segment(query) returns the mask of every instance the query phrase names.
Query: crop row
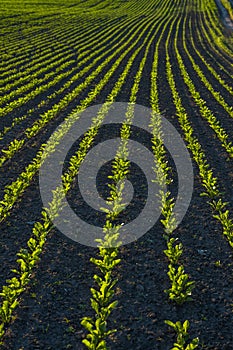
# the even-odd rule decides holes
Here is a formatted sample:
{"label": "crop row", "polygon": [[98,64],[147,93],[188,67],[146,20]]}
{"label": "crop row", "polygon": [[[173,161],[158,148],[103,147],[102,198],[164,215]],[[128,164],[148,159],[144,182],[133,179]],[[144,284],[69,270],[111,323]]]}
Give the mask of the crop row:
{"label": "crop row", "polygon": [[[226,235],[231,246],[233,245],[233,225],[232,220],[229,216],[229,210],[226,209],[227,203],[221,198],[221,194],[218,189],[218,179],[213,175],[213,171],[208,163],[206,156],[196,136],[193,135],[194,131],[188,119],[188,116],[182,104],[182,101],[177,90],[168,53],[167,54],[167,75],[173,96],[174,103],[176,107],[177,115],[179,119],[180,125],[184,133],[184,137],[187,143],[188,148],[192,151],[193,158],[196,162],[199,169],[199,175],[202,180],[202,184],[206,191],[202,193],[209,199],[209,203],[214,211],[214,217],[219,220],[222,226],[223,230],[223,234]],[[176,31],[176,37],[175,35],[174,45],[177,57],[179,60],[179,54],[177,46],[178,31]]]}
{"label": "crop row", "polygon": [[[199,92],[198,92],[189,75],[179,52],[177,48],[176,49],[177,57],[182,76],[185,82],[188,87],[190,93],[197,106],[199,107],[200,113],[203,118],[207,120],[210,126],[214,131],[221,142],[223,146],[230,156],[231,158],[233,155],[233,148],[232,143],[228,141],[228,135],[212,112],[206,105],[206,101],[202,99]],[[194,70],[201,78],[201,79],[214,96],[219,103],[224,106],[226,110],[230,113],[230,116],[233,116],[232,108],[227,105],[223,99],[220,94],[215,92],[203,73],[200,69],[198,65],[196,65],[193,59],[187,49],[185,42],[186,38],[185,37],[185,30],[183,30],[183,40],[185,51],[188,57],[192,63]],[[185,22],[184,27],[185,29]]]}

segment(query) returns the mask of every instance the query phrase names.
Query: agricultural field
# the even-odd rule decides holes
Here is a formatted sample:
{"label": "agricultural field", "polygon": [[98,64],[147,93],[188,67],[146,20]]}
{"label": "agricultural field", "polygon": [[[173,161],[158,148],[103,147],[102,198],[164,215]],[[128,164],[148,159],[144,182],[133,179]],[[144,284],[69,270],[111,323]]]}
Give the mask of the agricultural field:
{"label": "agricultural field", "polygon": [[[0,348],[11,350],[54,349],[127,350],[190,350],[194,349],[223,350],[233,349],[233,74],[233,0],[47,0],[1,0],[0,5],[0,265]],[[86,205],[79,188],[82,167],[88,154],[105,141],[119,139],[118,151],[100,167],[96,180],[98,192],[108,205],[105,209],[95,210]],[[64,233],[55,222],[70,224],[70,218],[63,219],[63,210],[67,205],[94,229],[102,232],[102,238],[87,244]],[[136,225],[131,239],[124,244],[123,229],[142,212],[140,222],[147,221],[146,207],[153,213],[159,206],[158,220],[143,234],[139,234],[140,225]],[[56,155],[63,150],[63,141],[77,121],[85,123],[85,114],[89,109],[93,114],[90,127],[86,130],[76,130],[81,136],[74,140],[62,163]],[[130,160],[132,140],[135,145],[142,144],[149,152],[153,165],[144,157],[153,177],[152,182],[140,167]],[[191,171],[186,174],[183,153],[173,157],[173,134],[167,140],[164,125],[170,125],[177,132],[190,160]],[[177,219],[176,206],[182,185],[180,177],[189,184],[190,201],[186,201],[182,219]],[[127,106],[125,115],[119,123],[110,122],[111,111],[122,112],[123,106]],[[124,196],[129,181],[133,191],[133,199],[125,207]],[[150,181],[160,188],[149,203],[148,197]],[[41,190],[41,174],[47,163],[48,184]],[[56,162],[63,167],[59,178],[61,185],[51,179],[56,172]],[[137,110],[145,127],[138,128],[135,123]],[[86,182],[91,176],[88,170],[82,178]],[[82,237],[87,237],[87,229],[80,229]],[[49,199],[48,204],[43,200],[46,195]],[[107,156],[99,152],[103,159]]]}

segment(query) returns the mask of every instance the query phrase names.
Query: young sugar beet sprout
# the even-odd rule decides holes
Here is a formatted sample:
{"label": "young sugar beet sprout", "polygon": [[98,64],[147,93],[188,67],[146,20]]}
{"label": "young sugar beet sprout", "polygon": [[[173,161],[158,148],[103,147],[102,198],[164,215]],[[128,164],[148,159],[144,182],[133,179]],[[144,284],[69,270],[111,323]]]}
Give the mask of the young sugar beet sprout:
{"label": "young sugar beet sprout", "polygon": [[197,348],[199,343],[199,339],[197,338],[195,338],[188,344],[189,337],[188,332],[189,325],[189,321],[187,319],[182,325],[182,323],[178,321],[179,322],[174,323],[168,320],[165,320],[166,325],[167,324],[175,330],[177,334],[177,339],[175,343],[174,342],[174,347],[170,350],[193,350]]}

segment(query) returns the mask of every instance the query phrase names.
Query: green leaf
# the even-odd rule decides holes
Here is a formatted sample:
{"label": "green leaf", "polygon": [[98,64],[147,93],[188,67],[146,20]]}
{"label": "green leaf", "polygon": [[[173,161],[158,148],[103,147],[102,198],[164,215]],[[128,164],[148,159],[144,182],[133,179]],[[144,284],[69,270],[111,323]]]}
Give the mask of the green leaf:
{"label": "green leaf", "polygon": [[94,348],[91,344],[90,341],[86,340],[88,339],[83,339],[82,342],[88,349],[93,350],[94,350]]}

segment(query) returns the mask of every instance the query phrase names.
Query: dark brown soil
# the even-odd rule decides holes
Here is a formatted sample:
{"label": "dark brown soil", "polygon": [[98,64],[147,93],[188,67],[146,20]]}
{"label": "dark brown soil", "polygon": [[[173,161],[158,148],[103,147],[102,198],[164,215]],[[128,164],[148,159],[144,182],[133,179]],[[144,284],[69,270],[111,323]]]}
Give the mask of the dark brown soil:
{"label": "dark brown soil", "polygon": [[[163,252],[166,247],[163,236],[164,232],[160,221],[136,242],[123,246],[118,250],[121,262],[114,272],[119,280],[116,289],[116,298],[119,302],[118,306],[112,313],[109,320],[109,327],[117,328],[118,332],[108,341],[112,350],[164,350],[171,349],[175,339],[174,333],[163,321],[167,319],[184,322],[187,318],[190,323],[190,338],[200,337],[200,349],[217,350],[233,350],[233,273],[233,252],[222,232],[220,224],[214,219],[207,198],[199,196],[203,190],[196,165],[193,161],[194,177],[194,190],[191,203],[184,219],[173,235],[185,246],[181,261],[190,277],[196,284],[193,294],[193,300],[182,305],[178,306],[168,300],[164,290],[170,287],[167,275],[168,261]],[[98,254],[98,250],[84,246],[69,239],[54,228],[48,236],[40,262],[35,270],[28,288],[21,298],[19,307],[15,309],[13,321],[7,326],[2,350],[57,350],[70,349],[85,350],[82,341],[86,333],[80,322],[81,318],[93,314],[90,305],[90,289],[93,285],[93,275],[98,271],[88,259]],[[37,173],[30,186],[13,208],[10,217],[1,226],[0,262],[1,268],[0,282],[2,287],[6,280],[14,275],[10,270],[16,266],[16,254],[21,247],[25,247],[34,223],[39,220],[42,207],[39,186],[39,177]],[[205,120],[202,119],[182,79],[172,45],[170,52],[177,87],[194,129],[207,156],[209,162],[219,180],[219,185],[224,197],[229,203],[229,210],[233,211],[233,163],[228,161],[226,153]],[[26,146],[0,169],[1,201],[4,187],[13,181],[35,155],[41,144],[45,142],[55,129],[101,79],[110,67],[110,63],[88,88],[63,111],[38,135],[26,144]],[[165,47],[166,31],[159,49],[158,83],[160,108],[164,115],[175,127],[182,134],[166,75],[165,63],[166,59]],[[193,71],[190,62],[187,58],[181,40],[178,44],[186,66],[192,79],[210,108],[214,110],[232,139],[232,120],[216,102]],[[156,39],[150,49],[144,70],[137,99],[138,104],[150,107],[150,76]],[[143,49],[136,59],[121,91],[117,98],[117,102],[128,102],[134,77],[144,54]],[[131,53],[123,61],[120,67],[101,93],[96,99],[95,104],[103,103],[123,70]],[[31,124],[43,110],[38,110],[27,120],[1,141],[2,147],[16,136],[21,137],[25,126]],[[193,52],[191,43],[188,43],[188,49],[207,77],[210,73]],[[231,105],[228,94],[211,75],[210,80]],[[3,127],[16,115],[12,114],[0,122]],[[31,108],[29,104],[16,111],[21,115]],[[74,208],[79,205],[78,201],[70,194]],[[42,94],[31,104],[38,103],[46,96]],[[137,183],[138,188],[145,185],[140,177]],[[197,43],[198,47],[204,55],[204,48]],[[171,191],[176,194],[175,181]],[[108,131],[110,139],[115,131]],[[76,80],[71,89],[81,82]],[[174,179],[178,176],[173,166]],[[223,66],[230,70],[229,66],[225,61]],[[145,194],[139,191],[139,197]]]}

